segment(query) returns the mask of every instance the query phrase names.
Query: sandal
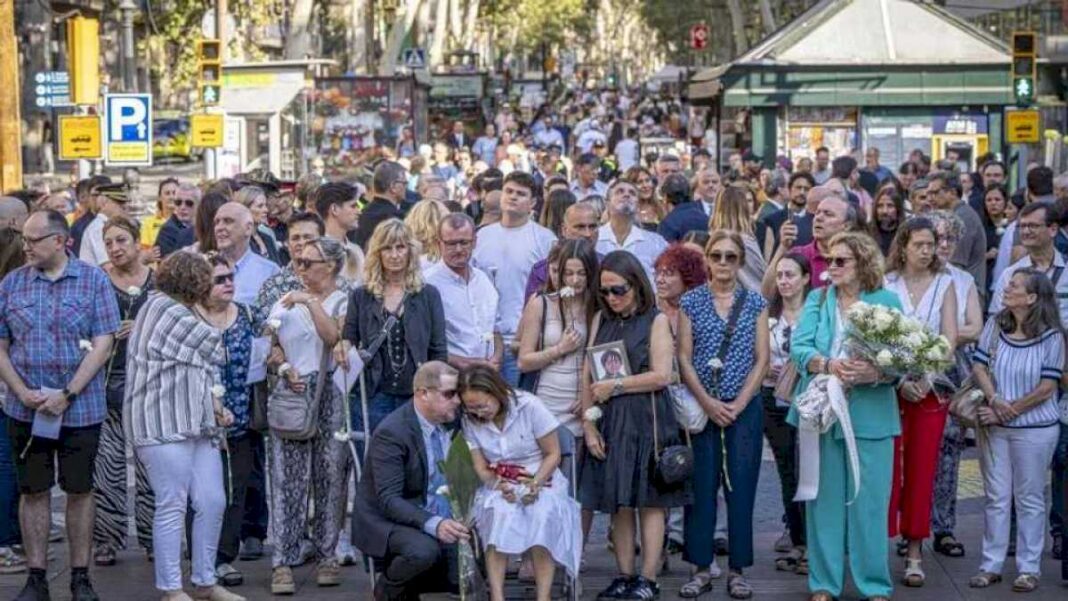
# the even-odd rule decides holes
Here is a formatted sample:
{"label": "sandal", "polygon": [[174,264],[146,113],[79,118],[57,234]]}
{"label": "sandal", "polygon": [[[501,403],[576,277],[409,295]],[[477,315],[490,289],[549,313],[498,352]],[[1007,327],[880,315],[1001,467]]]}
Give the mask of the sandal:
{"label": "sandal", "polygon": [[688,599],[696,598],[703,594],[712,590],[712,578],[708,571],[702,570],[693,574],[691,580],[683,585],[679,591],[679,597]]}
{"label": "sandal", "polygon": [[1012,589],[1014,592],[1025,593],[1029,593],[1035,591],[1039,585],[1039,580],[1037,574],[1027,573],[1022,573],[1013,581]]}
{"label": "sandal", "polygon": [[113,550],[101,548],[97,550],[94,556],[94,563],[98,566],[114,566],[116,563],[116,554]]}
{"label": "sandal", "polygon": [[981,572],[969,579],[969,587],[974,588],[986,588],[1002,581],[1002,576],[999,574],[988,572]]}
{"label": "sandal", "polygon": [[785,555],[775,558],[774,562],[776,570],[780,571],[795,572],[803,556],[803,551],[798,548],[792,549]]}
{"label": "sandal", "polygon": [[752,588],[745,578],[741,573],[733,572],[728,575],[727,586],[728,596],[733,599],[738,599],[740,600],[749,599],[753,596],[753,592]]}
{"label": "sandal", "polygon": [[900,557],[907,557],[908,549],[908,541],[905,539],[901,539],[897,541],[896,546],[897,555]]}
{"label": "sandal", "polygon": [[933,547],[935,551],[948,557],[952,557],[956,558],[965,556],[965,549],[962,543],[956,540],[952,534],[944,534],[935,537]]}
{"label": "sandal", "polygon": [[926,577],[921,565],[922,559],[912,559],[910,558],[906,560],[906,568],[901,582],[906,586],[916,588],[922,587],[925,583]]}
{"label": "sandal", "polygon": [[798,562],[794,574],[801,576],[809,576],[809,562],[807,556],[807,550],[801,547],[802,552],[802,556]]}
{"label": "sandal", "polygon": [[818,591],[811,594],[808,601],[835,601],[835,598],[829,593],[825,591]]}

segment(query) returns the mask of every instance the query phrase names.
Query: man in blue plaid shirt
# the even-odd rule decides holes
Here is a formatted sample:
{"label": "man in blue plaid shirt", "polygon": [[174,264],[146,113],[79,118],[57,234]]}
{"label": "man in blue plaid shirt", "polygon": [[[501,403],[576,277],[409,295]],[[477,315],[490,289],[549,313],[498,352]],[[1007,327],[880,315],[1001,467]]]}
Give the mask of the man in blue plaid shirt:
{"label": "man in blue plaid shirt", "polygon": [[[103,372],[119,322],[118,306],[108,276],[101,270],[67,254],[66,247],[70,231],[62,214],[52,211],[40,211],[30,215],[23,229],[26,265],[8,274],[0,284],[0,376],[9,388],[4,403],[20,495],[20,522],[29,571],[28,582],[15,601],[41,601],[49,599],[46,556],[50,527],[50,490],[56,481],[55,466],[58,458],[60,485],[67,494],[67,532],[70,543],[71,587],[73,601],[97,601],[88,573],[94,515],[92,476],[101,422],[106,414]],[[34,417],[63,417],[58,439],[32,436]]]}

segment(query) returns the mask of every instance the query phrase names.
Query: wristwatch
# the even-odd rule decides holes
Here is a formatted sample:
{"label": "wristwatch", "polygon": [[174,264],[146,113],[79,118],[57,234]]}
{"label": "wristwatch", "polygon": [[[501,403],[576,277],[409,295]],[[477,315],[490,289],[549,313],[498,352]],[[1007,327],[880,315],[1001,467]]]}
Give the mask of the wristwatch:
{"label": "wristwatch", "polygon": [[64,399],[68,404],[72,402],[75,398],[76,394],[72,392],[69,388],[64,387],[61,391],[61,393]]}

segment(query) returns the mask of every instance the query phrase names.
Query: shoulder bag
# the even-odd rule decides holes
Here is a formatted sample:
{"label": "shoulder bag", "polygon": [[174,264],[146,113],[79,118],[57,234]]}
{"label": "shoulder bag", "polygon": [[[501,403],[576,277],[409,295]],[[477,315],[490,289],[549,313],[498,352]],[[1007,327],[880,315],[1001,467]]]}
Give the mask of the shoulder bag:
{"label": "shoulder bag", "polygon": [[[517,388],[531,393],[536,394],[540,378],[541,369],[528,372],[521,372]],[[544,349],[544,334],[546,323],[546,318],[549,308],[549,304],[544,295],[538,295],[542,302],[542,314],[540,323],[537,346],[535,350],[539,352]]]}
{"label": "shoulder bag", "polygon": [[314,390],[307,386],[302,394],[295,392],[289,388],[287,379],[279,377],[270,396],[267,409],[267,419],[271,432],[286,440],[302,441],[309,440],[317,434],[320,406],[326,382],[330,379],[327,371],[331,352],[328,348],[324,349]]}
{"label": "shoulder bag", "polygon": [[[655,461],[655,477],[665,485],[675,485],[690,478],[694,470],[694,456],[692,448],[687,445],[673,445],[660,449],[659,439],[656,394],[651,391],[650,398],[653,422],[654,453]],[[690,433],[686,431],[687,441]]]}
{"label": "shoulder bag", "polygon": [[679,425],[689,433],[701,432],[707,426],[709,419],[707,414],[684,382],[682,383],[677,354],[677,337],[676,332],[672,329],[672,337],[676,347],[676,351],[673,357],[673,382],[668,388],[674,411]]}
{"label": "shoulder bag", "polygon": [[[976,428],[980,426],[978,418],[978,409],[986,403],[985,394],[979,386],[974,374],[967,376],[958,389],[951,397],[949,407],[950,414],[957,418],[963,426],[970,428]],[[989,362],[991,378],[993,380],[993,367],[1000,344],[1001,333],[999,328],[995,325],[996,330],[992,345]]]}

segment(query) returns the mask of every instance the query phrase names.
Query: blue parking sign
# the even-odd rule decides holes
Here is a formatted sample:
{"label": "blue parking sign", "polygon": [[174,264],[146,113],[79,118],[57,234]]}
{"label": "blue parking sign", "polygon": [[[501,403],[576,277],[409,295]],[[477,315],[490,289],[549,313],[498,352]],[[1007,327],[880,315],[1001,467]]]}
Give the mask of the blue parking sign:
{"label": "blue parking sign", "polygon": [[107,166],[150,166],[152,162],[152,94],[108,94],[105,98],[105,140],[106,144],[105,159]]}

